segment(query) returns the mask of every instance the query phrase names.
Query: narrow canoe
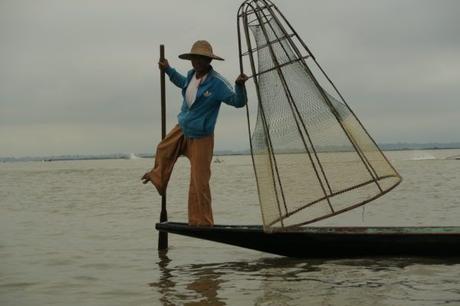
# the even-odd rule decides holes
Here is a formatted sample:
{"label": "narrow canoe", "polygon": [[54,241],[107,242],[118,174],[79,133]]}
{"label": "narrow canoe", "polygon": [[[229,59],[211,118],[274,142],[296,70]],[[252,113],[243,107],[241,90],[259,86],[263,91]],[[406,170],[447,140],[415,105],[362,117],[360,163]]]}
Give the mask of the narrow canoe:
{"label": "narrow canoe", "polygon": [[156,224],[156,229],[160,231],[208,240],[260,251],[284,256],[302,258],[342,258],[365,257],[460,257],[460,227],[320,227],[302,227],[281,232],[269,233],[264,232],[262,226],[254,225],[243,226],[237,225],[215,225],[211,227],[197,226],[190,226],[184,223],[164,222]]}

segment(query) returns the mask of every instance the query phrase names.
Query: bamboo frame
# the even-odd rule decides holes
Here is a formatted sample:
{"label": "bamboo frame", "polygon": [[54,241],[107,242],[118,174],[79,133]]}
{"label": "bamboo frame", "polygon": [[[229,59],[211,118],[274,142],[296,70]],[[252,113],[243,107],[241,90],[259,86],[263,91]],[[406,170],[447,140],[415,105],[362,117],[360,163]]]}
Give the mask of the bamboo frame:
{"label": "bamboo frame", "polygon": [[[284,229],[283,220],[297,212],[325,199],[330,207],[331,212],[326,216],[294,225],[295,226],[306,224],[326,218],[363,205],[396,187],[401,182],[401,177],[380,149],[351,109],[335,85],[319,64],[307,46],[277,7],[269,0],[246,0],[241,5],[237,14],[238,42],[240,65],[240,71],[244,72],[244,57],[249,57],[251,72],[250,78],[254,81],[258,103],[258,109],[264,131],[269,157],[271,171],[273,178],[273,185],[280,218],[265,226],[271,226],[279,221]],[[316,146],[313,142],[286,80],[281,68],[295,62],[300,62],[304,71],[312,80],[319,91],[324,101],[331,111],[369,175],[370,180],[343,190],[334,192],[331,187],[318,154]],[[283,184],[280,177],[276,155],[272,142],[264,108],[262,104],[259,83],[259,76],[272,71],[276,71],[281,83],[306,153],[317,178],[319,184],[324,194],[322,198],[307,204],[292,212],[288,212]],[[353,135],[341,121],[340,117],[327,94],[321,86],[316,77],[305,61],[310,58],[340,98],[341,101],[356,120],[360,128],[364,131],[383,158],[390,166],[396,175],[380,177],[364,151],[359,147],[358,142]],[[330,197],[373,183],[378,188],[379,192],[376,196],[336,212],[330,201]],[[268,48],[270,56],[275,66],[263,71],[258,71],[255,64],[255,53],[264,48]],[[249,28],[254,25],[259,26],[267,43],[253,48],[249,32]],[[394,185],[384,190],[378,181],[388,177],[394,177],[399,179]],[[274,43],[279,43],[288,61],[280,63],[273,47]],[[248,105],[247,107],[248,127],[252,158],[257,180],[257,171],[254,158],[254,149],[251,137],[251,129]],[[281,42],[286,42],[294,54],[294,58],[292,58]],[[244,32],[247,51],[243,52],[241,32]],[[277,25],[278,33],[273,27],[272,22]],[[257,181],[259,196],[260,199],[260,187]],[[270,37],[269,32],[276,37]],[[284,207],[285,214],[281,213]]]}

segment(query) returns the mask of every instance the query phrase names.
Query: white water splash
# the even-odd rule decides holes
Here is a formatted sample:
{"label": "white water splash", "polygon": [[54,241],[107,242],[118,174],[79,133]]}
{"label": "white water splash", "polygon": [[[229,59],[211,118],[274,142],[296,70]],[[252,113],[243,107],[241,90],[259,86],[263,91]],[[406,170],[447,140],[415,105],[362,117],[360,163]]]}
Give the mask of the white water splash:
{"label": "white water splash", "polygon": [[412,157],[408,160],[432,160],[437,158],[435,156],[431,154],[426,152],[416,151],[414,151]]}
{"label": "white water splash", "polygon": [[127,156],[127,159],[131,160],[140,159],[140,157],[139,157],[133,153],[129,153]]}

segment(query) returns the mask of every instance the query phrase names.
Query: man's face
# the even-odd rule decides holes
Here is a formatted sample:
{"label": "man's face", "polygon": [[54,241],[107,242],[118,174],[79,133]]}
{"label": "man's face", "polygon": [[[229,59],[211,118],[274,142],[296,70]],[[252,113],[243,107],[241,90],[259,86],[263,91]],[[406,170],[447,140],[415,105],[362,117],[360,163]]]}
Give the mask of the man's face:
{"label": "man's face", "polygon": [[204,56],[194,55],[191,58],[192,65],[196,72],[200,73],[207,72],[209,68],[212,59],[209,58]]}

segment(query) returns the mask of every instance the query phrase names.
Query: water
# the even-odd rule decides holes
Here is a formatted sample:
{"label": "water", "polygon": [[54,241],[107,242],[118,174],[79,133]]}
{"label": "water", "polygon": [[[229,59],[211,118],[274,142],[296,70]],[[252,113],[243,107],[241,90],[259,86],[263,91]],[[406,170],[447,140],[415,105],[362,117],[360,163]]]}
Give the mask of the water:
{"label": "water", "polygon": [[[159,219],[160,199],[152,186],[140,184],[140,176],[154,164],[149,159],[0,163],[0,305],[360,305],[460,305],[460,261],[408,258],[339,260],[304,260],[292,259],[190,238],[170,235],[170,250],[161,256],[156,252],[157,236],[153,225]],[[389,157],[405,179],[396,190],[367,206],[326,221],[321,225],[460,225],[460,200],[458,196],[460,184],[460,161],[448,157],[460,155],[460,150],[389,152]],[[250,157],[246,156],[219,156],[220,163],[213,163],[212,191],[215,222],[223,224],[260,224],[260,216]],[[186,200],[189,172],[187,160],[180,159],[171,180],[168,197],[169,220],[186,221]]]}

